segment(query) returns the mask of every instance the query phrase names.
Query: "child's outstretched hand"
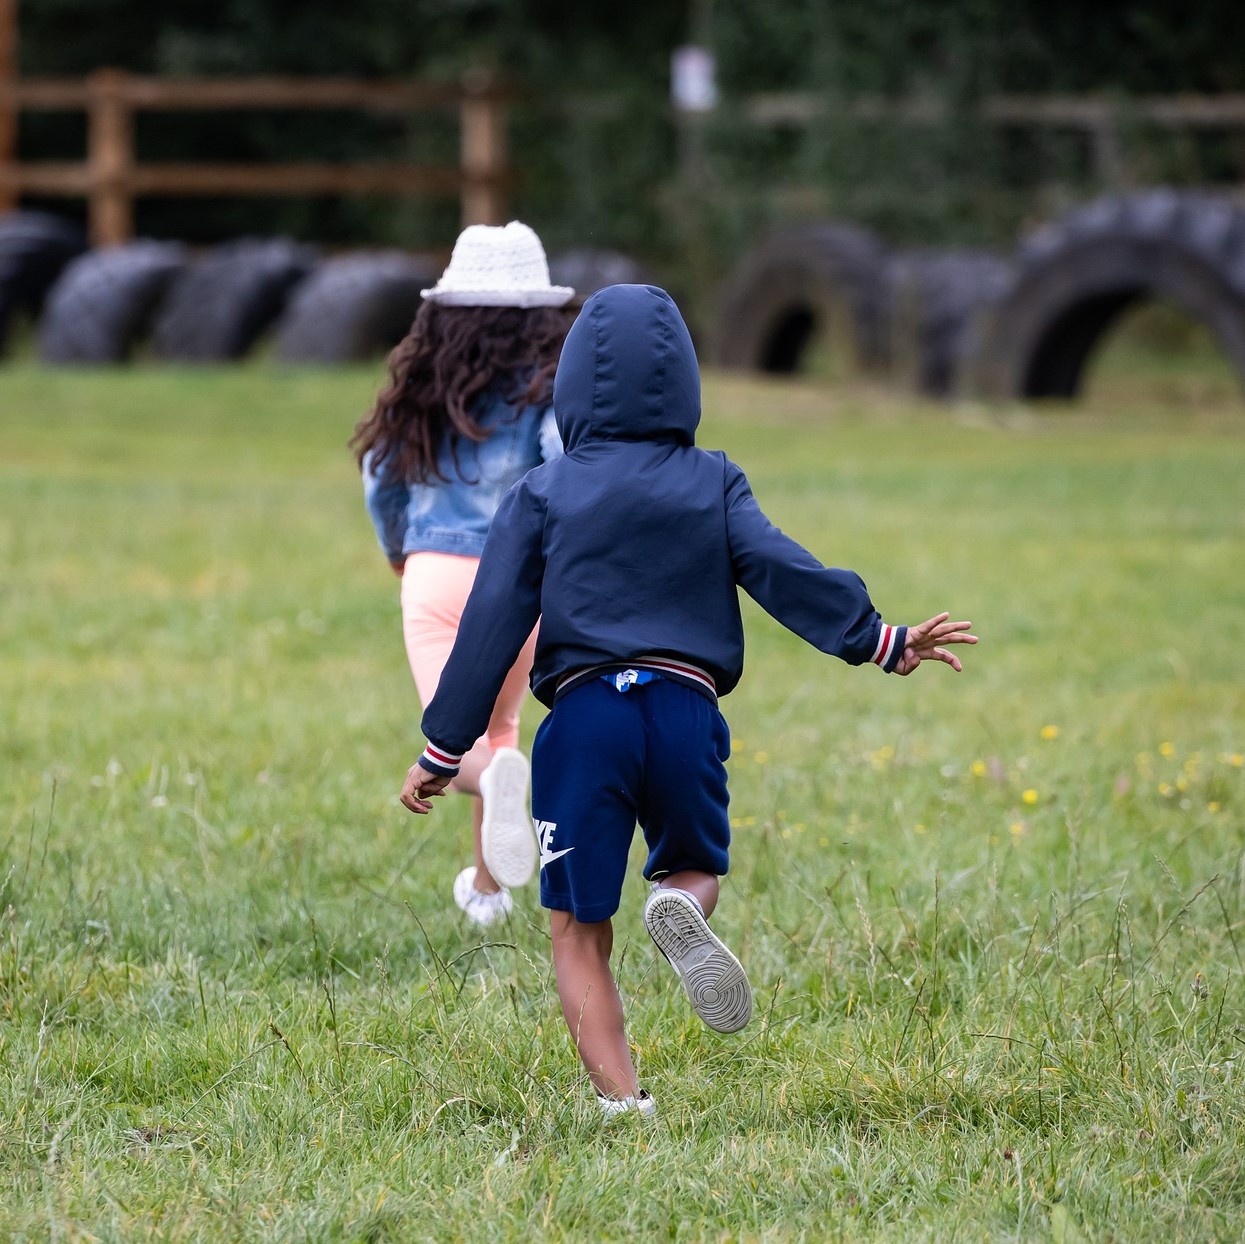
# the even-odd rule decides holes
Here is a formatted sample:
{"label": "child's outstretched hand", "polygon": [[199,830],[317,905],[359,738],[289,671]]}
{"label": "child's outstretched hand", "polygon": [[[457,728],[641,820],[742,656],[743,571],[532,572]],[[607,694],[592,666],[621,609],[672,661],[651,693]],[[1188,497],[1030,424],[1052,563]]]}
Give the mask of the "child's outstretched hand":
{"label": "child's outstretched hand", "polygon": [[443,796],[452,778],[430,772],[416,762],[408,771],[400,797],[402,804],[412,812],[421,815],[429,813],[432,808],[430,797]]}
{"label": "child's outstretched hand", "polygon": [[908,628],[904,650],[894,672],[906,676],[915,670],[923,661],[936,660],[950,665],[954,671],[960,672],[962,668],[960,660],[940,645],[949,644],[975,644],[979,641],[975,635],[968,633],[972,624],[968,621],[951,622],[946,611],[922,623]]}

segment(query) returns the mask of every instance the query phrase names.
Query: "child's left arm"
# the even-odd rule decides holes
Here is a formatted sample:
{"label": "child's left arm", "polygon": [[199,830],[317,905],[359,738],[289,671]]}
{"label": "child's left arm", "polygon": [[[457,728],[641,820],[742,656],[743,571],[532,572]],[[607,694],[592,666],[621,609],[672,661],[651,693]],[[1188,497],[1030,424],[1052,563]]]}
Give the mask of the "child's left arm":
{"label": "child's left arm", "polygon": [[378,543],[394,570],[400,574],[403,561],[403,542],[406,530],[407,510],[410,498],[410,488],[404,480],[392,478],[382,464],[376,464],[370,451],[363,460],[362,477],[365,505],[376,532]]}
{"label": "child's left arm", "polygon": [[905,676],[915,671],[922,662],[934,660],[948,664],[956,673],[961,672],[962,666],[959,659],[941,645],[958,644],[977,644],[978,638],[969,632],[972,623],[968,621],[950,622],[948,612],[943,612],[922,623],[907,628],[903,652],[892,672]]}

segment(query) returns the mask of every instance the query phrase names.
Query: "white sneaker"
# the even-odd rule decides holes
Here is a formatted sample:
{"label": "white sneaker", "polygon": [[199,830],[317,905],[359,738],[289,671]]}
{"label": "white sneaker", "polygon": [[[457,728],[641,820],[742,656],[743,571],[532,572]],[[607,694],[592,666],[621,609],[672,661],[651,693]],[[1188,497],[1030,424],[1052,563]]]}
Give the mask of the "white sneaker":
{"label": "white sneaker", "polygon": [[699,902],[688,892],[672,887],[656,887],[644,909],[644,923],[651,937],[677,973],[696,1012],[711,1029],[725,1033],[737,1032],[749,1022],[752,1009],[752,994],[746,973],[736,957],[711,931]]}
{"label": "white sneaker", "polygon": [[642,1090],[638,1096],[629,1096],[620,1099],[604,1097],[598,1094],[598,1103],[603,1117],[609,1119],[625,1113],[634,1111],[642,1117],[650,1117],[656,1114],[656,1102],[647,1092]]}
{"label": "white sneaker", "polygon": [[508,916],[513,909],[513,900],[508,890],[504,887],[494,893],[484,893],[475,889],[474,882],[477,870],[475,866],[469,866],[461,871],[455,879],[453,887],[454,898],[457,905],[473,923],[482,927],[487,927]]}
{"label": "white sneaker", "polygon": [[528,808],[528,791],[529,769],[524,753],[512,748],[499,748],[479,779],[484,812],[481,830],[481,849],[485,864],[496,881],[503,886],[520,886],[531,880],[537,860],[537,841]]}

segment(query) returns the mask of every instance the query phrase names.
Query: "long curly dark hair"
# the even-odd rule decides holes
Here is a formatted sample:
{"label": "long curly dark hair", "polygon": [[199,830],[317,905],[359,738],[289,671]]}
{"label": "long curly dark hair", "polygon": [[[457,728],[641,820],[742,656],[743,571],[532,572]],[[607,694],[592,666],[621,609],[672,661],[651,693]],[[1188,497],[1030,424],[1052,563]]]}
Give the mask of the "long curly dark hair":
{"label": "long curly dark hair", "polygon": [[543,404],[551,397],[553,376],[574,313],[564,308],[458,307],[423,302],[409,332],[388,357],[389,382],[380,391],[370,413],[360,420],[349,443],[360,465],[370,450],[374,461],[384,461],[386,474],[419,483],[448,478],[437,468],[438,451],[446,437],[456,469],[461,439],[482,443],[490,434],[471,415],[473,401],[492,386],[500,386],[501,397],[519,407]]}

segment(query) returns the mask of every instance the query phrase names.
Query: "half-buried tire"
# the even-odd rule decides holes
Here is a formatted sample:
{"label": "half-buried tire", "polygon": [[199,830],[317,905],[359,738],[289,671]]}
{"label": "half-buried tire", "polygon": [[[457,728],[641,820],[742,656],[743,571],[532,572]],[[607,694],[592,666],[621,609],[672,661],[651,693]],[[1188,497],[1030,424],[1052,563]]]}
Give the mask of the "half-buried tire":
{"label": "half-buried tire", "polygon": [[313,269],[317,257],[312,249],[285,239],[244,239],[216,247],[182,272],[172,283],[156,314],[152,336],[152,351],[159,358],[186,361],[216,361],[242,358],[282,311],[293,287]]}
{"label": "half-buried tire", "polygon": [[571,250],[552,256],[549,260],[550,280],[552,284],[569,287],[575,290],[573,304],[581,304],[593,293],[604,287],[617,284],[649,284],[649,278],[642,266],[632,258],[619,252],[584,248]]}
{"label": "half-buried tire", "polygon": [[420,290],[434,285],[440,273],[440,265],[429,259],[400,252],[348,254],[325,261],[295,289],[276,327],[276,356],[285,362],[339,363],[373,358],[388,351],[405,336],[420,304]]}
{"label": "half-buried tire", "polygon": [[45,361],[56,363],[117,363],[126,360],[146,334],[157,306],[171,281],[185,266],[185,250],[179,243],[140,241],[91,251],[68,264],[52,289],[39,325],[39,351]]}
{"label": "half-buried tire", "polygon": [[719,366],[775,373],[793,373],[805,366],[808,347],[820,336],[850,353],[847,369],[875,369],[884,365],[887,352],[887,251],[879,239],[863,228],[841,222],[827,222],[794,228],[772,236],[741,259],[724,284],[712,357]]}
{"label": "half-buried tire", "polygon": [[37,317],[49,289],[64,267],[85,249],[86,243],[81,230],[73,223],[57,216],[33,211],[17,211],[0,215],[0,351],[4,346],[10,321],[16,313]]}
{"label": "half-buried tire", "polygon": [[946,398],[960,388],[965,361],[974,353],[976,327],[985,309],[993,305],[1007,288],[1012,264],[994,253],[962,250],[920,250],[897,253],[892,263],[890,304],[891,374],[905,389],[930,397]]}
{"label": "half-buried tire", "polygon": [[979,356],[972,365],[972,391],[991,397],[1072,398],[1078,394],[1089,357],[1125,310],[1144,298],[1167,301],[1210,328],[1245,384],[1245,212],[1233,205],[1195,192],[1156,190],[1099,199],[1039,230],[1022,245],[1012,280],[984,323]]}

